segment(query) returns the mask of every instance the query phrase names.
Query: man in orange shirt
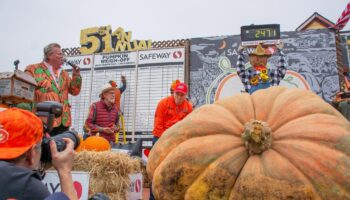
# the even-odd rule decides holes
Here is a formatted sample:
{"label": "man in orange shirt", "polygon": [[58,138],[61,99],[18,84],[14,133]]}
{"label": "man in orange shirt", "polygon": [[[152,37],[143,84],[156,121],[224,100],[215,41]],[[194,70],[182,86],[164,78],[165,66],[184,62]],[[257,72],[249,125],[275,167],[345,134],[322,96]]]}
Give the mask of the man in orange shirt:
{"label": "man in orange shirt", "polygon": [[183,83],[178,83],[174,90],[174,94],[162,99],[158,104],[155,114],[154,127],[153,134],[154,136],[153,143],[155,143],[165,130],[184,118],[193,110],[192,104],[186,99],[187,91],[187,85]]}
{"label": "man in orange shirt", "polygon": [[[186,98],[188,90],[187,84],[183,83],[177,83],[173,90],[173,94],[163,99],[158,103],[155,114],[152,145],[154,145],[164,132],[173,125],[179,121],[185,118],[193,109],[192,105]],[[150,189],[150,200],[155,200],[151,190]],[[171,89],[174,87],[172,85]]]}
{"label": "man in orange shirt", "polygon": [[116,82],[112,80],[109,81],[109,85],[110,83],[115,89],[115,104],[119,112],[120,110],[120,101],[122,93],[125,91],[126,87],[126,80],[125,76],[121,76],[122,86],[118,88]]}

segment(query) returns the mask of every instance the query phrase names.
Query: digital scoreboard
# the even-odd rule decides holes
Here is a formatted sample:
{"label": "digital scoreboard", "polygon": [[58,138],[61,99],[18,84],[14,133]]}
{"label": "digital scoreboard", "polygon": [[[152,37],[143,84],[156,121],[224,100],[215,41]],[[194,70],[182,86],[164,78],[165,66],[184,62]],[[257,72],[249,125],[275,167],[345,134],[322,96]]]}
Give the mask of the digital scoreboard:
{"label": "digital scoreboard", "polygon": [[242,26],[241,29],[241,37],[242,45],[256,45],[260,42],[264,43],[265,44],[275,44],[279,42],[280,38],[280,25],[278,24],[268,24],[266,25],[258,25]]}

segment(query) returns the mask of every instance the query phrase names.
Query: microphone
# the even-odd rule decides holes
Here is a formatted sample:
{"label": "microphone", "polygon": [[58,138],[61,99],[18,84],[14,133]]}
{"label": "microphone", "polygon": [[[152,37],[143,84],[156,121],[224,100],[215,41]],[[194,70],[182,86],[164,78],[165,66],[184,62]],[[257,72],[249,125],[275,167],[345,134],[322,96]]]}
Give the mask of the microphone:
{"label": "microphone", "polygon": [[65,58],[62,60],[69,65],[73,68],[75,69],[73,70],[79,70],[80,68],[76,65],[69,61]]}
{"label": "microphone", "polygon": [[18,64],[21,62],[19,60],[15,60],[14,63],[15,66],[15,70],[18,70]]}

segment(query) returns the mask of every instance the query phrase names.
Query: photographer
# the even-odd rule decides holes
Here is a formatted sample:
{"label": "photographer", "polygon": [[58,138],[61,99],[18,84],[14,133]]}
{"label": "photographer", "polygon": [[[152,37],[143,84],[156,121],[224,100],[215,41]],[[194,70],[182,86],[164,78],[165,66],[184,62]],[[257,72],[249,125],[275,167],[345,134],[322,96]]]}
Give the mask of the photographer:
{"label": "photographer", "polygon": [[40,166],[41,150],[41,145],[43,137],[43,128],[42,121],[32,113],[28,111],[15,108],[11,108],[0,112],[0,169],[1,173],[0,186],[0,199],[31,199],[35,200],[48,199],[69,199],[74,200],[78,199],[73,184],[71,172],[74,158],[73,141],[66,138],[62,139],[66,142],[66,149],[58,153],[55,141],[50,141],[50,147],[52,159],[52,163],[58,172],[62,193],[56,193],[51,195],[48,190],[42,182],[40,176],[35,170],[38,170]]}

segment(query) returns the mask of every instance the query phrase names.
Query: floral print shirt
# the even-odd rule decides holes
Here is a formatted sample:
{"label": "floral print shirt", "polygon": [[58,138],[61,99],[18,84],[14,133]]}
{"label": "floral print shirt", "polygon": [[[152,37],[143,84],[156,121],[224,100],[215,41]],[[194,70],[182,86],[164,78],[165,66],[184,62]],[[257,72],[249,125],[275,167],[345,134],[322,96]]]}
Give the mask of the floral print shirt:
{"label": "floral print shirt", "polygon": [[31,75],[36,81],[38,85],[35,91],[35,103],[46,101],[55,101],[61,103],[63,107],[63,111],[61,117],[56,118],[54,121],[53,127],[57,127],[61,125],[67,127],[71,126],[71,114],[70,105],[68,99],[68,93],[74,96],[78,95],[81,89],[82,79],[79,72],[73,70],[72,79],[69,75],[68,72],[62,69],[58,76],[58,80],[54,78],[45,62],[41,62],[41,63],[30,65],[26,67],[25,72]]}

